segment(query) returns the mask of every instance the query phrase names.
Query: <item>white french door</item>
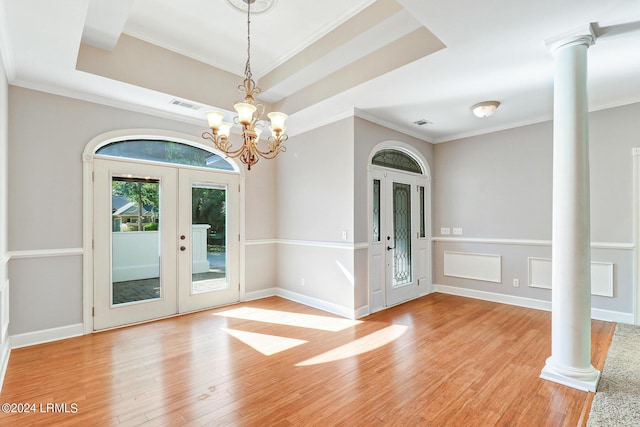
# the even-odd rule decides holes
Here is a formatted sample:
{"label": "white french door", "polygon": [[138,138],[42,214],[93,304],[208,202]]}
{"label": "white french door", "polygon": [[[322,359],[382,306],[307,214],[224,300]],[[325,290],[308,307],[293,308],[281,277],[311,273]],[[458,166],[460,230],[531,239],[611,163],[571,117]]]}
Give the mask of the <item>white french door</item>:
{"label": "white french door", "polygon": [[186,169],[180,169],[179,174],[179,261],[179,292],[178,299],[180,312],[187,312],[239,301],[239,181],[237,175],[227,174],[213,174],[209,171]]}
{"label": "white french door", "polygon": [[418,297],[420,293],[420,279],[426,278],[428,273],[429,242],[427,228],[427,180],[419,175],[375,168],[371,171],[372,211],[371,218],[372,228],[370,240],[371,259],[370,276],[370,308],[372,312],[390,306]]}
{"label": "white french door", "polygon": [[238,175],[172,166],[159,166],[135,162],[117,161],[98,158],[94,161],[94,329],[98,330],[150,320],[238,301],[239,297],[239,180]]}

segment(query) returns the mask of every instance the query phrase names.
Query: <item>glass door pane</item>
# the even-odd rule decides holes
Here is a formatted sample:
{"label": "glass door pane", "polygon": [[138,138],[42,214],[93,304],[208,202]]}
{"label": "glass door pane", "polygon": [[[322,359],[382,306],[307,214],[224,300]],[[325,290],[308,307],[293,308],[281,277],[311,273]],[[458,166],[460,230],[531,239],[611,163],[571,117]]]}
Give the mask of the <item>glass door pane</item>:
{"label": "glass door pane", "polygon": [[155,179],[112,177],[112,192],[111,214],[112,230],[111,236],[112,244],[112,305],[137,302],[161,297],[160,260],[161,237],[160,226],[160,200],[159,195],[160,181]]}
{"label": "glass door pane", "polygon": [[394,248],[393,267],[393,287],[403,286],[411,283],[412,279],[411,226],[411,186],[408,184],[393,182],[393,222]]}
{"label": "glass door pane", "polygon": [[225,186],[218,185],[192,184],[192,269],[191,294],[195,294],[214,291],[228,288],[228,282],[226,274],[226,242],[227,234],[226,230],[227,202],[226,197],[227,191]]}
{"label": "glass door pane", "polygon": [[381,238],[380,237],[381,213],[380,209],[381,193],[380,188],[381,181],[378,179],[373,179],[373,203],[372,221],[373,231],[372,242],[380,242]]}

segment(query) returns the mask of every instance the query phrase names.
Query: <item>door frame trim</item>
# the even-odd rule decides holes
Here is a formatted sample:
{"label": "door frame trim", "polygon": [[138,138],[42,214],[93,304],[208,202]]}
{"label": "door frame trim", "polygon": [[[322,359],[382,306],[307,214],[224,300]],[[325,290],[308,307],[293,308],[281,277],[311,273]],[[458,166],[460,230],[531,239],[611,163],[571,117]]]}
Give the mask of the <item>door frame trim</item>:
{"label": "door frame trim", "polygon": [[632,289],[633,300],[632,307],[633,321],[635,325],[640,325],[640,251],[639,247],[640,243],[640,147],[632,147],[633,165],[633,181],[632,185],[633,191],[632,206],[633,210],[632,214],[633,220],[633,246]]}
{"label": "door frame trim", "polygon": [[[83,170],[83,269],[82,277],[83,289],[83,334],[93,334],[93,315],[94,285],[93,281],[94,271],[93,230],[94,226],[93,197],[94,155],[98,149],[110,143],[130,139],[153,139],[181,143],[206,150],[224,157],[225,155],[202,142],[202,140],[191,135],[167,130],[155,129],[124,129],[99,134],[88,142],[82,154]],[[245,184],[246,174],[244,169],[232,159],[226,159],[234,168],[234,173],[240,174],[240,219],[240,278],[240,299],[242,300],[245,290],[245,244],[244,240],[245,230]],[[155,162],[147,162],[136,159],[124,159],[130,161],[155,164]]]}

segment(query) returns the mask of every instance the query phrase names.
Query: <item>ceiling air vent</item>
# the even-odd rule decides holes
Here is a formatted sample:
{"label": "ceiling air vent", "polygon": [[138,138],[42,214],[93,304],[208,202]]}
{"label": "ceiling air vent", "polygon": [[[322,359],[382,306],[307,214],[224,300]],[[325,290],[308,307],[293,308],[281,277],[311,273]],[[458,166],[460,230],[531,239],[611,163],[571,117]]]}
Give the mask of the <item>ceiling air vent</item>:
{"label": "ceiling air vent", "polygon": [[195,110],[197,111],[203,108],[202,106],[187,102],[178,99],[174,99],[170,101],[170,104],[184,108]]}
{"label": "ceiling air vent", "polygon": [[416,121],[413,123],[419,126],[429,125],[433,124],[433,123],[425,119],[421,119]]}

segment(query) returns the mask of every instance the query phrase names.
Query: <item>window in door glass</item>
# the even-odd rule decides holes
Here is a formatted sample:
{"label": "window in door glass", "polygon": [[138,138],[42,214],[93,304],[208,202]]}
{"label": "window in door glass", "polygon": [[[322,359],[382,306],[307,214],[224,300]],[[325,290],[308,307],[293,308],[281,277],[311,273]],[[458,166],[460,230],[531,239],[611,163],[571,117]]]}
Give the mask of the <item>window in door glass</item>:
{"label": "window in door glass", "polygon": [[134,140],[117,141],[99,148],[95,154],[115,157],[135,159],[167,163],[202,167],[206,168],[231,171],[235,169],[229,162],[219,155],[200,148],[185,144],[171,141],[159,140],[151,140],[138,139]]}
{"label": "window in door glass", "polygon": [[411,283],[412,279],[411,214],[411,186],[408,184],[393,182],[393,222],[394,244],[393,286],[396,287],[405,285]]}
{"label": "window in door glass", "polygon": [[203,184],[192,184],[192,274],[191,295],[221,290],[229,287],[228,278],[226,273],[227,257],[227,190],[226,186]]}
{"label": "window in door glass", "polygon": [[155,179],[112,177],[111,222],[112,264],[112,304],[115,305],[161,298],[160,263],[160,246],[161,242],[160,227],[160,181]]}
{"label": "window in door glass", "polygon": [[380,242],[380,184],[380,180],[374,178],[373,185],[373,242]]}
{"label": "window in door glass", "polygon": [[420,226],[419,237],[423,238],[426,237],[425,216],[425,186],[419,186],[419,192],[420,214]]}

